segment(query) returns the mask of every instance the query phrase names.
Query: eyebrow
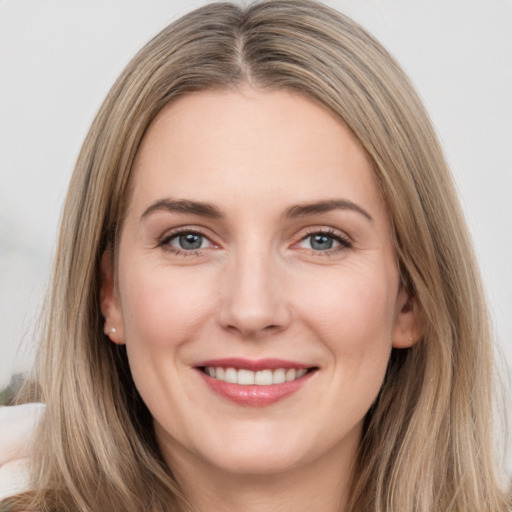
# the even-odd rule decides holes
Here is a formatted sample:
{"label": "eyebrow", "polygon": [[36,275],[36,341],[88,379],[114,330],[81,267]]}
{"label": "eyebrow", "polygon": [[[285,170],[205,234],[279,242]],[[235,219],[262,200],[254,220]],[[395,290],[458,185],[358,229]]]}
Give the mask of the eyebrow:
{"label": "eyebrow", "polygon": [[189,200],[183,200],[161,199],[151,204],[143,213],[141,217],[143,219],[155,212],[160,211],[165,211],[173,213],[181,213],[192,214],[204,217],[212,218],[216,219],[221,218],[225,215],[216,207],[208,203]]}
{"label": "eyebrow", "polygon": [[[160,211],[165,211],[173,213],[182,213],[191,214],[214,219],[224,218],[224,214],[215,206],[209,203],[190,200],[174,200],[166,198],[157,201],[151,204],[143,213],[141,217],[143,219],[155,212]],[[352,201],[344,199],[332,199],[311,203],[306,203],[294,205],[286,210],[284,216],[290,218],[295,218],[329,212],[337,209],[354,211],[362,215],[373,223],[373,217],[364,209]]]}
{"label": "eyebrow", "polygon": [[312,203],[298,204],[291,207],[285,212],[285,216],[291,218],[313,215],[320,213],[324,213],[339,209],[344,210],[350,210],[358,213],[362,215],[370,221],[373,222],[373,217],[364,209],[352,201],[344,199],[331,199]]}

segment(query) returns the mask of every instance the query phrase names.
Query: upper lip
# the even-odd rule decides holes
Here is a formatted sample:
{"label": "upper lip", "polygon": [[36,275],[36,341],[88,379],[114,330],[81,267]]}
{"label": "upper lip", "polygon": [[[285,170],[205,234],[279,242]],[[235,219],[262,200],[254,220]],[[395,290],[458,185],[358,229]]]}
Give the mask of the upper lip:
{"label": "upper lip", "polygon": [[243,369],[254,371],[258,371],[267,369],[274,370],[281,368],[288,369],[292,368],[299,369],[306,368],[304,369],[314,368],[315,366],[310,364],[306,364],[294,361],[271,358],[253,360],[241,358],[224,358],[220,359],[204,360],[194,366],[199,368],[206,367],[217,367]]}

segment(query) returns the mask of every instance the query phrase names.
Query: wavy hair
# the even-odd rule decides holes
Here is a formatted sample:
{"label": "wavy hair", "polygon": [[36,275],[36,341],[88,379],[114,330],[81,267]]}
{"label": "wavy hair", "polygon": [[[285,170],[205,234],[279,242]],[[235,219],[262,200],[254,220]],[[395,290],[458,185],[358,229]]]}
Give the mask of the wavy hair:
{"label": "wavy hair", "polygon": [[187,509],[186,499],[158,450],[150,416],[132,381],[124,348],[112,343],[105,337],[99,304],[100,258],[109,245],[116,251],[128,199],[128,185],[133,161],[144,133],[159,111],[177,96],[213,88],[234,90],[245,84],[262,90],[289,89],[325,105],[351,130],[369,156],[391,219],[403,286],[408,287],[425,327],[423,338],[410,349],[393,350],[383,387],[366,418],[350,496],[349,511],[381,512],[414,511],[502,512],[510,506],[496,476],[492,437],[493,357],[487,310],[469,237],[440,145],[423,106],[407,77],[389,53],[358,24],[332,9],[311,0],[268,0],[241,7],[228,3],[214,3],[195,10],[166,27],[135,56],[113,86],[96,117],[79,154],[63,213],[48,310],[35,376],[40,391],[36,398],[48,405],[37,435],[33,472],[34,491],[11,499],[13,510],[81,511],[175,511]]}

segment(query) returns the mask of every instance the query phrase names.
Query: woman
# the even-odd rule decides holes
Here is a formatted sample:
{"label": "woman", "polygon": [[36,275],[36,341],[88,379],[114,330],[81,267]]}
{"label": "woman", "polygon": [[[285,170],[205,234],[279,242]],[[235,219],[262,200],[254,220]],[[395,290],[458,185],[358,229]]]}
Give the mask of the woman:
{"label": "woman", "polygon": [[498,482],[492,454],[492,355],[487,315],[474,259],[442,153],[425,111],[404,74],[385,50],[358,25],[324,6],[307,0],[259,2],[244,9],[228,4],[212,4],[187,15],[161,32],[134,58],[113,87],[94,122],[79,157],[64,210],[47,323],[37,371],[38,400],[48,405],[35,437],[32,490],[9,499],[12,510],[173,510],[504,511],[510,506]]}

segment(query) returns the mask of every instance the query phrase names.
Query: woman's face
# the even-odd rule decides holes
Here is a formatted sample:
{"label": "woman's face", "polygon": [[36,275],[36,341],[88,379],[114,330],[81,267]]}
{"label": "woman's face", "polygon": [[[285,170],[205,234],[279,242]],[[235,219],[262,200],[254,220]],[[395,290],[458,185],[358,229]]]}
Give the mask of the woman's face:
{"label": "woman's face", "polygon": [[211,91],[189,94],[168,105],[150,126],[137,155],[132,178],[132,194],[120,242],[115,288],[108,253],[103,260],[102,308],[107,326],[117,328],[112,341],[126,344],[133,380],[154,418],[157,436],[165,458],[173,465],[199,463],[206,467],[246,474],[277,472],[328,459],[352,460],[360,438],[363,419],[381,387],[392,345],[402,347],[412,344],[413,318],[406,291],[401,290],[389,219],[373,175],[372,166],[354,137],[327,109],[299,95],[285,91],[263,92],[247,88],[239,92]]}

